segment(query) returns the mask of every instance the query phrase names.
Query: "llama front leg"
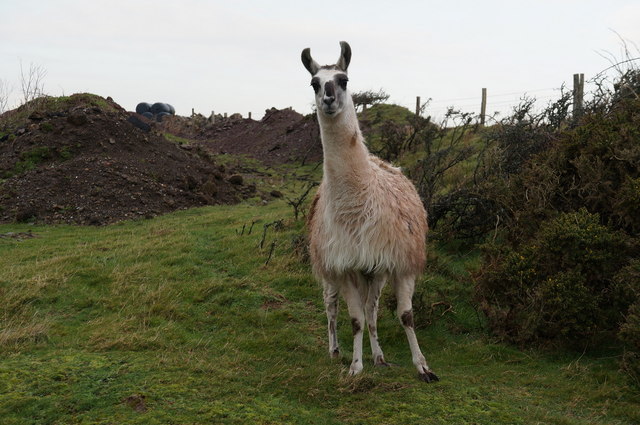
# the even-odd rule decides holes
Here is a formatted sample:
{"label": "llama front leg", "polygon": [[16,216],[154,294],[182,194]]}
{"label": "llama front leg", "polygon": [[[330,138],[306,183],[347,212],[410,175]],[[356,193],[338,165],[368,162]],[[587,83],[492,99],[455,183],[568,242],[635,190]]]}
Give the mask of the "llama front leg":
{"label": "llama front leg", "polygon": [[376,275],[368,282],[367,295],[365,305],[365,318],[367,323],[369,334],[369,338],[373,357],[374,365],[379,366],[389,366],[389,364],[385,361],[383,352],[378,341],[377,326],[377,320],[379,301],[382,290],[386,282],[386,275]]}
{"label": "llama front leg", "polygon": [[362,371],[363,367],[363,328],[365,324],[365,318],[363,302],[363,298],[358,286],[358,276],[349,276],[343,284],[343,295],[346,301],[352,325],[353,337],[353,357],[349,372],[351,376],[355,375]]}
{"label": "llama front leg", "polygon": [[404,328],[409,344],[412,356],[413,363],[417,369],[420,379],[428,383],[440,380],[437,375],[431,371],[420,349],[414,329],[414,325],[412,307],[412,297],[414,292],[415,280],[414,276],[410,276],[399,279],[395,282],[395,290],[397,301],[397,314]]}
{"label": "llama front leg", "polygon": [[323,294],[328,324],[329,353],[332,358],[338,358],[340,355],[337,333],[338,298],[338,291],[336,286],[325,280],[323,280]]}

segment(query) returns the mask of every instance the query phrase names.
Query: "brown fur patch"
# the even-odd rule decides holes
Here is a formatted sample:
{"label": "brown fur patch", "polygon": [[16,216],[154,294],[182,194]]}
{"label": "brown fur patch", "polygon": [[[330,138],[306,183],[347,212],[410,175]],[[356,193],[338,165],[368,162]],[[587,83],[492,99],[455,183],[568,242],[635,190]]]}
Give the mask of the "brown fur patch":
{"label": "brown fur patch", "polygon": [[320,194],[321,193],[317,192],[312,201],[307,218],[307,225],[309,225],[313,219],[315,215],[318,201],[319,201],[320,195]]}
{"label": "brown fur patch", "polygon": [[409,233],[412,234],[413,234],[412,226],[411,222],[407,220],[406,222],[408,229]]}
{"label": "brown fur patch", "polygon": [[352,326],[353,336],[362,330],[361,325],[358,319],[354,318],[351,319]]}
{"label": "brown fur patch", "polygon": [[350,141],[350,143],[351,147],[357,146],[356,145],[358,139],[357,133],[357,131],[352,137]]}
{"label": "brown fur patch", "polygon": [[403,313],[401,317],[402,324],[407,327],[414,328],[414,324],[412,311],[408,310]]}

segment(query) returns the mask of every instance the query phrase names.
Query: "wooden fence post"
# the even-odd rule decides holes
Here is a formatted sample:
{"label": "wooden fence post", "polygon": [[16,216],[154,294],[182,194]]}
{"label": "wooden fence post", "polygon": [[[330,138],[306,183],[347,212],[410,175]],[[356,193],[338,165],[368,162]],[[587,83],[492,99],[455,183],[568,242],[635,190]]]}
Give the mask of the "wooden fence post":
{"label": "wooden fence post", "polygon": [[578,118],[582,115],[584,108],[583,109],[584,87],[584,74],[573,74],[573,115],[574,119]]}
{"label": "wooden fence post", "polygon": [[480,124],[484,126],[485,125],[486,109],[487,94],[487,90],[486,88],[482,88],[481,108],[480,115]]}
{"label": "wooden fence post", "polygon": [[418,116],[420,115],[420,111],[421,107],[420,100],[421,99],[420,96],[417,96],[416,99],[416,116]]}

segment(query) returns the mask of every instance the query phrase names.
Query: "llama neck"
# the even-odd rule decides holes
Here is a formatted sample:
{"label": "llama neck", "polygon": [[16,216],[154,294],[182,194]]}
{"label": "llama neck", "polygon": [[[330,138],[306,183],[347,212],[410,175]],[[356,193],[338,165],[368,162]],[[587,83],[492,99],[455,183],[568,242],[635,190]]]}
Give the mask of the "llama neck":
{"label": "llama neck", "polygon": [[324,160],[323,164],[324,178],[329,185],[345,188],[368,180],[370,171],[369,154],[359,127],[355,108],[346,106],[338,116],[328,117],[319,112],[318,113],[323,149]]}

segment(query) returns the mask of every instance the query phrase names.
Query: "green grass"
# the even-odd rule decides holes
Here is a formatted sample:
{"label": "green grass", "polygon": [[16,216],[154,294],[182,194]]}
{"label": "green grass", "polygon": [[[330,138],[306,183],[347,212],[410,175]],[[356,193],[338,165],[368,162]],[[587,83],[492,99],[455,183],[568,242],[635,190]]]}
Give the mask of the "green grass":
{"label": "green grass", "polygon": [[179,145],[189,145],[193,142],[189,139],[185,138],[166,132],[163,133],[164,138],[171,142],[175,143]]}
{"label": "green grass", "polygon": [[366,119],[373,122],[374,126],[378,126],[387,121],[393,121],[399,123],[406,123],[416,114],[405,107],[393,104],[380,103],[382,104],[377,104],[370,107],[364,113],[360,112],[358,117],[361,119]]}
{"label": "green grass", "polygon": [[0,174],[4,178],[9,178],[13,176],[19,175],[36,168],[41,164],[57,157],[63,161],[72,158],[73,154],[68,146],[58,149],[53,150],[46,146],[37,146],[29,150],[23,152],[19,155],[20,160],[16,162],[12,169],[7,170]]}
{"label": "green grass", "polygon": [[41,163],[51,158],[51,152],[49,147],[43,146],[35,147],[28,151],[23,152],[20,156],[21,160],[16,163],[13,169],[10,172],[4,173],[8,176],[20,174],[35,168]]}
{"label": "green grass", "polygon": [[[292,221],[292,209],[280,200],[260,207],[249,204],[192,209],[152,219],[99,227],[1,225],[0,234],[31,231],[38,237],[20,240],[0,237],[0,423],[5,424],[342,424],[632,424],[640,422],[640,395],[632,390],[618,370],[617,359],[572,353],[524,351],[492,342],[470,304],[471,285],[466,268],[478,266],[477,254],[456,254],[432,247],[429,269],[423,280],[423,303],[446,301],[453,311],[434,310],[417,333],[425,354],[442,382],[427,385],[417,380],[402,327],[385,306],[380,309],[379,333],[386,358],[398,366],[382,370],[371,366],[367,346],[364,373],[352,379],[347,374],[351,345],[351,328],[342,303],[339,334],[345,358],[335,361],[327,356],[325,316],[319,287],[313,280],[308,267],[294,253],[294,243],[302,231],[302,222]],[[283,218],[283,229],[268,228],[262,249],[263,225]],[[267,264],[273,241],[276,249]]]}

